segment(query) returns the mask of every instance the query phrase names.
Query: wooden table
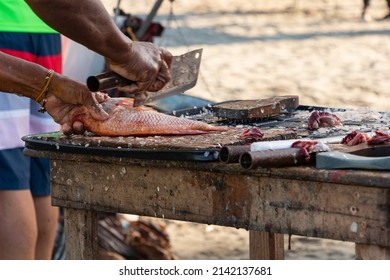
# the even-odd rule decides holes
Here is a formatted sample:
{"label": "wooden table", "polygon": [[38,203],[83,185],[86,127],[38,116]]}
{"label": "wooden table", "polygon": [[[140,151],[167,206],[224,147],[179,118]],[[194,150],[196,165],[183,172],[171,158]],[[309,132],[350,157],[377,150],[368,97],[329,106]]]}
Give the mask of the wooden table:
{"label": "wooden table", "polygon": [[212,162],[163,161],[89,155],[34,150],[26,148],[24,153],[29,156],[50,158],[51,166],[51,179],[52,205],[64,207],[67,257],[71,259],[93,259],[97,257],[97,212],[125,213],[200,223],[243,228],[249,230],[250,244],[249,253],[251,259],[284,259],[284,234],[340,240],[356,243],[356,259],[390,259],[390,173],[382,171],[344,170],[319,170],[311,166],[299,167],[260,169],[245,171],[237,164],[226,164]]}

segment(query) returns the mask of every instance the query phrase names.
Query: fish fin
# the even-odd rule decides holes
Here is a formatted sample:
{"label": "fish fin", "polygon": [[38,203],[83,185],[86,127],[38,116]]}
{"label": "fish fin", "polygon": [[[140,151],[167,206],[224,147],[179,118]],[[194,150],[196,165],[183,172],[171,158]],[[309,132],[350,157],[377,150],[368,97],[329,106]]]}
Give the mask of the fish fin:
{"label": "fish fin", "polygon": [[136,111],[157,111],[153,108],[148,106],[144,106],[134,107],[134,99],[132,98],[127,98],[123,97],[125,98],[117,98],[117,105],[127,109],[130,109]]}

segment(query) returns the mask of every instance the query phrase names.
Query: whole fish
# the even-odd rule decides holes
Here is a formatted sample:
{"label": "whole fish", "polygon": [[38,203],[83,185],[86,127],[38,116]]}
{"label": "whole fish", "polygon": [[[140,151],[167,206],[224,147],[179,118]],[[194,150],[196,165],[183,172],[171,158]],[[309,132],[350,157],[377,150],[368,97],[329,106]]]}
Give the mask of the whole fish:
{"label": "whole fish", "polygon": [[227,131],[228,127],[213,126],[204,122],[191,120],[186,118],[167,115],[145,106],[133,107],[133,98],[110,98],[102,104],[105,111],[109,114],[109,118],[104,121],[99,121],[93,118],[88,111],[82,110],[76,110],[71,117],[71,121],[79,121],[83,123],[85,130],[92,132],[97,135],[102,136],[141,136],[164,135],[179,135],[202,134],[219,131]]}

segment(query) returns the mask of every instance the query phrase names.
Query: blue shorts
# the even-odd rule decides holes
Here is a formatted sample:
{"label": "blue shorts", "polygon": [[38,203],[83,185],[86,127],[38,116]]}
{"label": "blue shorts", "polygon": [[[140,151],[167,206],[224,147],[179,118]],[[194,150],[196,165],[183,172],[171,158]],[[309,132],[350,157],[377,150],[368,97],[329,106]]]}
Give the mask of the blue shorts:
{"label": "blue shorts", "polygon": [[36,158],[28,157],[23,155],[23,148],[0,150],[0,190],[23,190],[30,189],[33,196],[45,196],[50,195],[50,170],[49,159],[45,158]]}

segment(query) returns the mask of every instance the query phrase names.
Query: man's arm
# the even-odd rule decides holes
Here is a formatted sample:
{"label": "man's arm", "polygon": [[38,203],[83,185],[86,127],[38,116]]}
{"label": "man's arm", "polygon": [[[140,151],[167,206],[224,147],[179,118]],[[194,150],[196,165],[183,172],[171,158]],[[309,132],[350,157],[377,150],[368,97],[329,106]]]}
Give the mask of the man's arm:
{"label": "man's arm", "polygon": [[73,109],[83,106],[94,109],[89,111],[92,113],[94,118],[98,120],[104,120],[109,116],[104,111],[100,103],[104,102],[108,97],[104,94],[99,92],[95,93],[90,92],[86,86],[55,72],[51,79],[47,79],[49,71],[49,69],[34,63],[6,54],[0,51],[0,94],[4,94],[11,93],[27,97],[44,106],[47,111],[57,123],[61,124],[64,133],[76,132],[81,133],[83,129],[81,124],[74,124],[69,118],[69,114]]}
{"label": "man's arm", "polygon": [[[119,61],[127,52],[131,51],[132,45],[132,41],[129,39],[119,30],[103,5],[100,0],[27,0],[25,1],[40,18],[55,30],[105,57],[109,57],[114,60]],[[117,52],[112,52],[114,48]]]}
{"label": "man's arm", "polygon": [[39,65],[34,63],[30,63],[26,61],[6,54],[0,51],[0,91],[11,93],[28,97],[35,100],[38,96],[45,84],[45,78],[47,71],[47,69]]}
{"label": "man's arm", "polygon": [[120,31],[103,5],[100,0],[25,0],[37,15],[50,26],[62,34],[96,52],[105,57],[107,63],[113,71],[129,79],[137,82],[136,84],[128,87],[124,87],[123,90],[133,93],[146,90],[157,91],[163,87],[170,79],[170,74],[169,69],[172,59],[172,55],[164,49],[157,47],[153,44],[145,42],[133,42]]}

